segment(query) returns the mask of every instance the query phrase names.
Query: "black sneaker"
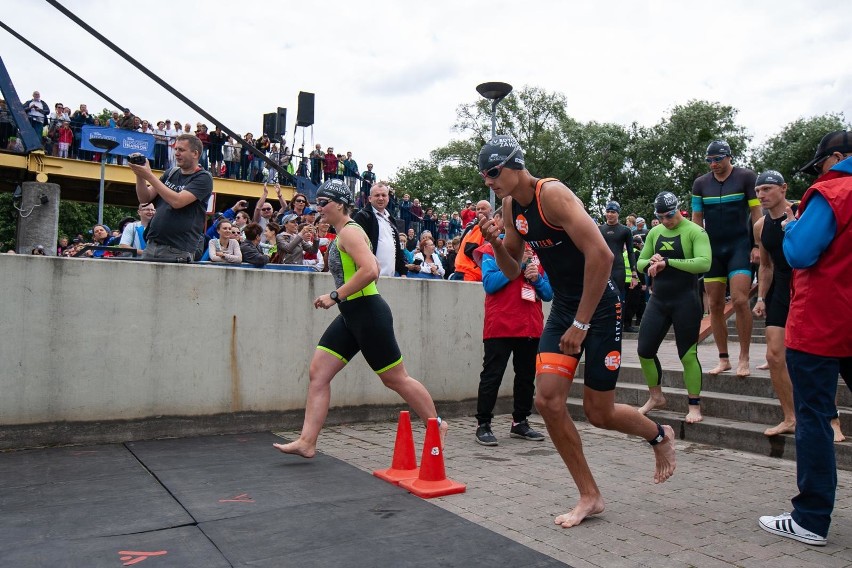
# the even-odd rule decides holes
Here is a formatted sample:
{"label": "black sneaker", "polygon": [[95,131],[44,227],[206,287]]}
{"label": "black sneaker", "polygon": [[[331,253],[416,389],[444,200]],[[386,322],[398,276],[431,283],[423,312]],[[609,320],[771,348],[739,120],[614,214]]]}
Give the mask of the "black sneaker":
{"label": "black sneaker", "polygon": [[534,441],[541,441],[545,439],[544,435],[532,429],[529,425],[527,420],[525,420],[512,426],[510,432],[510,437],[524,439]]}
{"label": "black sneaker", "polygon": [[479,444],[486,446],[495,446],[499,445],[497,440],[492,431],[490,424],[483,424],[479,425],[476,431],[476,439]]}

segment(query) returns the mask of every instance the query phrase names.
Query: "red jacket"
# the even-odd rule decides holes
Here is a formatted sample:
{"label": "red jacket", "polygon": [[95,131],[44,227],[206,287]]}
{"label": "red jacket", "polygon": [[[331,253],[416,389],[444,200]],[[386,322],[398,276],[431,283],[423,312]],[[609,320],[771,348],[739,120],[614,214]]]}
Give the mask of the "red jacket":
{"label": "red jacket", "polygon": [[477,216],[474,210],[468,208],[464,208],[460,213],[460,216],[462,224],[462,229],[466,228],[469,223]]}
{"label": "red jacket", "polygon": [[[486,292],[485,301],[485,311],[483,331],[483,339],[515,337],[539,338],[543,330],[542,300],[536,294],[535,301],[529,301],[522,298],[522,288],[527,281],[522,274],[491,295]],[[492,245],[487,242],[475,250],[476,259],[480,259],[483,254],[494,256]],[[538,268],[540,274],[545,274],[540,262]]]}
{"label": "red jacket", "polygon": [[852,335],[848,328],[852,320],[852,302],[850,298],[850,279],[852,275],[852,194],[852,175],[838,172],[827,172],[804,195],[798,208],[799,216],[806,208],[809,200],[816,191],[824,197],[833,210],[837,227],[834,239],[815,264],[805,269],[794,269],[791,300],[785,335],[787,347],[810,354],[828,357],[852,357]]}

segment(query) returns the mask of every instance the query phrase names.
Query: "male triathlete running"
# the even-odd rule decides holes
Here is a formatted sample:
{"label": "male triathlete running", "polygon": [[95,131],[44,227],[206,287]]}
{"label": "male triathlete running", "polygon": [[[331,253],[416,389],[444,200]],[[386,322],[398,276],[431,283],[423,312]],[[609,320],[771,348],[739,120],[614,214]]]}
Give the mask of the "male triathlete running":
{"label": "male triathlete running", "polygon": [[615,388],[621,356],[621,305],[610,279],[613,257],[594,222],[584,209],[583,204],[570,189],[554,178],[537,179],[526,169],[523,150],[512,136],[495,136],[483,147],[479,155],[479,168],[486,185],[503,201],[503,210],[506,214],[505,237],[501,240],[499,226],[491,219],[480,220],[483,235],[492,245],[498,266],[507,278],[514,279],[520,274],[525,241],[535,250],[550,279],[554,292],[553,305],[540,342],[536,368],[536,405],[545,422],[548,432],[579,490],[580,500],[572,510],[555,518],[555,523],[565,528],[577,526],[585,517],[604,512],[605,503],[584,456],[579,434],[566,408],[566,402],[579,358],[586,352],[583,403],[586,418],[595,426],[643,437],[651,444],[656,458],[655,483],[665,482],[676,468],[673,428],[655,423],[628,405],[615,403]]}
{"label": "male triathlete running", "polygon": [[703,419],[700,407],[700,395],[702,383],[702,369],[696,353],[700,326],[703,313],[698,285],[698,277],[709,269],[711,261],[710,241],[704,229],[683,217],[679,210],[677,197],[672,192],[660,192],[654,202],[656,218],[661,222],[649,232],[636,267],[653,278],[653,289],[638,336],[638,351],[641,367],[650,391],[649,400],[638,411],[643,414],[667,404],[661,388],[662,369],[657,353],[669,329],[673,324],[678,355],[683,365],[683,376],[688,395],[688,413],[685,418],[687,423],[696,423]]}
{"label": "male triathlete running", "polygon": [[606,206],[605,212],[606,222],[598,227],[607,245],[614,255],[611,277],[612,281],[619,290],[621,302],[624,303],[626,299],[626,269],[623,259],[623,252],[627,251],[628,261],[631,274],[630,285],[635,286],[637,282],[636,263],[633,249],[632,238],[633,234],[629,228],[619,222],[620,204],[615,201],[609,201]]}
{"label": "male triathlete running", "polygon": [[741,377],[749,376],[749,354],[752,329],[752,316],[749,304],[749,294],[752,282],[751,265],[759,262],[758,245],[752,243],[749,214],[753,225],[760,218],[761,212],[754,188],[756,176],[752,170],[732,166],[731,148],[724,140],[715,140],[708,145],[706,159],[711,171],[695,180],[692,190],[692,221],[706,229],[712,248],[713,255],[711,267],[704,277],[705,290],[708,296],[712,330],[719,353],[719,365],[707,372],[712,376],[731,369],[727,339],[727,326],[724,316],[726,284],[730,287],[731,300],[736,314],[736,323],[740,346],[740,353],[736,374]]}

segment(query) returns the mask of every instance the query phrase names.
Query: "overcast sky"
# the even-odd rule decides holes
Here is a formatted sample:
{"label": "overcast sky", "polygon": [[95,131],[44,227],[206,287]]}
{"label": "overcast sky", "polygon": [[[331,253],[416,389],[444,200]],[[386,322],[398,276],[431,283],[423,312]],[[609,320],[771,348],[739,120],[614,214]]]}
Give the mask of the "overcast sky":
{"label": "overcast sky", "polygon": [[[565,94],[570,116],[582,121],[653,124],[675,105],[694,99],[717,101],[740,109],[739,120],[759,143],[796,118],[841,111],[852,120],[852,77],[850,67],[852,10],[843,2],[832,7],[796,0],[718,2],[611,0],[607,2],[463,0],[414,3],[402,0],[266,2],[258,0],[145,1],[64,0],[64,5],[231,129],[259,134],[264,113],[288,107],[288,141],[292,140],[299,90],[316,93],[315,126],[297,131],[296,140],[334,146],[336,152],[352,151],[362,170],[370,160],[381,179],[392,176],[396,169],[451,141],[457,106],[477,101],[476,84],[497,80]],[[47,3],[37,0],[3,0],[3,22],[144,119],[207,122]],[[37,88],[50,106],[60,101],[75,110],[81,102],[96,110],[113,106],[0,28],[0,54],[23,101]]]}

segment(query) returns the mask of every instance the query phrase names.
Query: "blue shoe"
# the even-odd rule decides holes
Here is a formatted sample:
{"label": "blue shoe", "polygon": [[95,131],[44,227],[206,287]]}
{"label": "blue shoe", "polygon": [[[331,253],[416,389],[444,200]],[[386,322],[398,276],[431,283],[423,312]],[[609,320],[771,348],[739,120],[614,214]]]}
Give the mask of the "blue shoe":
{"label": "blue shoe", "polygon": [[512,425],[510,432],[510,437],[524,439],[534,441],[541,441],[545,439],[544,435],[532,429],[529,425],[527,420],[523,420],[523,421]]}

